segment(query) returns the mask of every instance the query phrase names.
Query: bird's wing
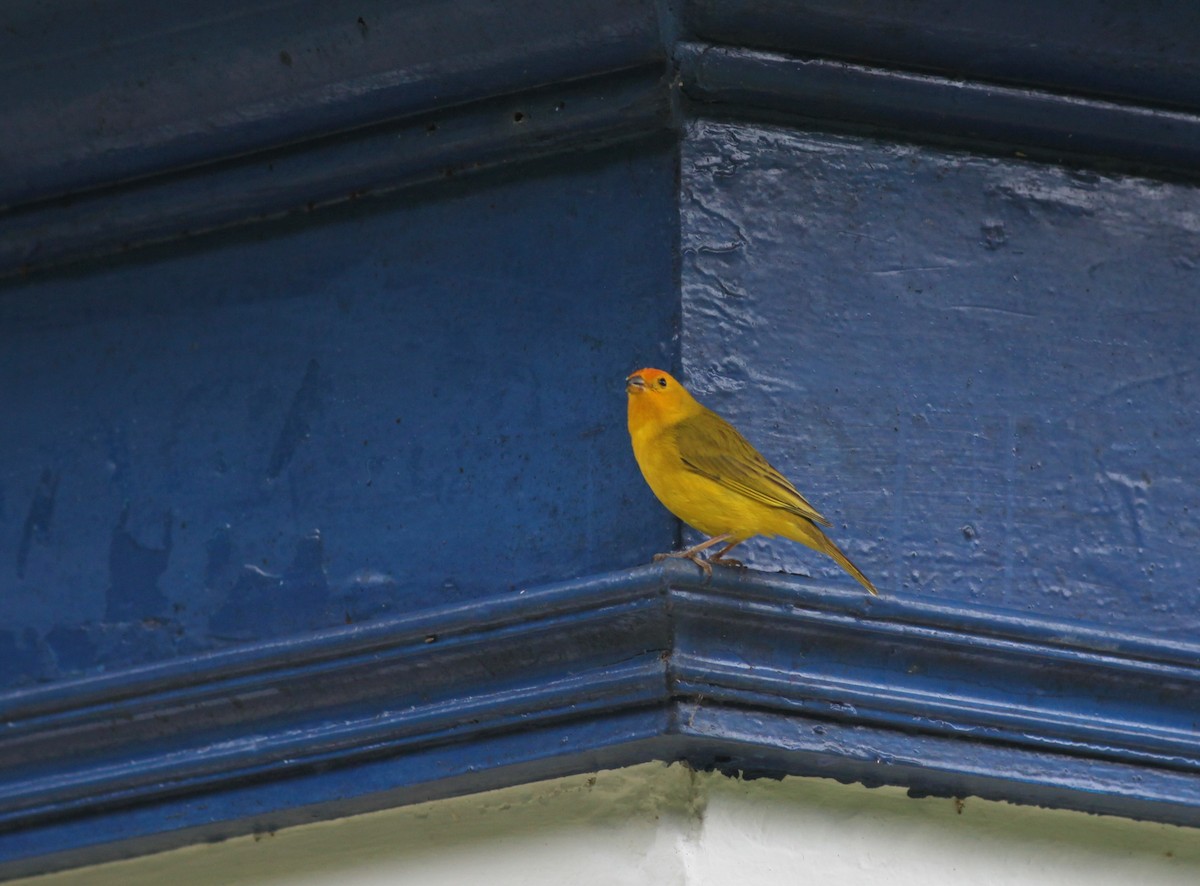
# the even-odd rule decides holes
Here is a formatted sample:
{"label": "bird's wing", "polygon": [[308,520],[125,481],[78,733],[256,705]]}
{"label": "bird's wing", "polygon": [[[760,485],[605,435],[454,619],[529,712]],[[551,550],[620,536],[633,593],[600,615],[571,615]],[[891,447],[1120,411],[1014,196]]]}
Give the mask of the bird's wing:
{"label": "bird's wing", "polygon": [[734,427],[715,413],[707,410],[677,423],[674,430],[682,461],[687,468],[761,503],[786,510],[825,526],[831,525],[778,470],[773,467]]}

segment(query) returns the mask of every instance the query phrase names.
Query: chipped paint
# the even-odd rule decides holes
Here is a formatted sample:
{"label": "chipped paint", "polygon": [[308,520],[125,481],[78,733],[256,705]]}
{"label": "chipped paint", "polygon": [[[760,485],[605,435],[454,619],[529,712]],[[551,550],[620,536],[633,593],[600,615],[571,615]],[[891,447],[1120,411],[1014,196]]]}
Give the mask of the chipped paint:
{"label": "chipped paint", "polygon": [[47,467],[43,471],[26,515],[16,553],[16,569],[18,577],[23,578],[28,560],[31,546],[36,541],[45,542],[50,528],[60,475]]}

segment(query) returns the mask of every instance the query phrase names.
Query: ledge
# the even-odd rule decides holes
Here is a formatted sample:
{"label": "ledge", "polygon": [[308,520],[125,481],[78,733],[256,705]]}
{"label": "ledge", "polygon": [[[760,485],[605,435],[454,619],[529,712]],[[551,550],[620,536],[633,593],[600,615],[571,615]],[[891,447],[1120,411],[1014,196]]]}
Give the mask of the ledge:
{"label": "ledge", "polygon": [[1041,0],[980,0],[967,4],[949,4],[936,0],[861,0],[852,4],[830,0],[685,0],[680,13],[689,39],[804,56],[818,56],[901,70],[918,71],[1150,105],[1200,111],[1200,9],[1185,0],[1133,5],[1121,0],[1046,3]]}
{"label": "ledge", "polygon": [[296,145],[169,172],[78,194],[68,199],[45,200],[0,212],[0,276],[26,272],[44,266],[117,252],[249,221],[282,216],[417,185],[530,161],[560,153],[602,147],[668,131],[671,118],[664,64],[656,63],[422,114],[310,140]]}
{"label": "ledge", "polygon": [[497,97],[659,63],[664,58],[657,11],[649,0],[602,0],[584,5],[525,0],[498,5],[481,0],[411,0],[402,4],[364,4],[335,0],[250,0],[231,10],[196,0],[179,0],[168,7],[142,0],[103,0],[85,5],[9,4],[0,16],[6,75],[0,82],[6,125],[0,137],[0,207],[11,207],[175,171]]}
{"label": "ledge", "polygon": [[1128,14],[1114,2],[1080,20],[1071,9],[1015,22],[1010,5],[988,4],[948,22],[917,8],[895,19],[885,6],[850,9],[814,1],[798,16],[795,4],[691,1],[679,9],[680,22],[658,4],[617,0],[580,5],[527,0],[500,10],[476,0],[459,0],[450,16],[442,3],[419,2],[365,16],[354,5],[298,0],[252,4],[228,15],[189,0],[163,11],[140,0],[105,0],[101,9],[71,20],[69,11],[29,4],[10,13],[0,34],[11,74],[0,86],[9,111],[0,156],[9,173],[0,187],[0,277],[113,252],[561,153],[677,131],[679,89],[699,114],[780,116],[809,125],[924,140],[1045,160],[1193,178],[1200,165],[1200,107],[1189,36],[1173,39],[1170,10],[1147,21],[1139,44],[1111,43],[1111,18]]}
{"label": "ledge", "polygon": [[898,597],[877,599],[787,576],[719,571],[708,584],[690,564],[670,563],[519,592],[499,599],[300,638],[255,645],[4,696],[0,701],[0,876],[15,876],[572,772],[659,759],[758,775],[811,774],[908,787],[918,793],[982,796],[1200,826],[1200,735],[1193,720],[1200,705],[1200,647]]}
{"label": "ledge", "polygon": [[88,9],[22,3],[0,15],[6,74],[0,84],[6,122],[0,143],[0,276],[144,245],[570,150],[581,150],[661,131],[671,126],[666,49],[660,34],[659,11],[647,0],[567,4],[530,0],[498,6],[478,0],[456,0],[453,5],[426,0],[368,8],[338,0],[253,0],[233,12],[190,0],[164,7],[141,0],[104,0]]}
{"label": "ledge", "polygon": [[1017,154],[1048,162],[1078,163],[1194,178],[1200,165],[1200,115],[1193,111],[1134,104],[1073,94],[866,65],[818,57],[799,56],[705,43],[681,43],[674,48],[685,96],[696,103],[696,112],[752,117],[764,113],[826,126],[932,141],[1000,153]]}

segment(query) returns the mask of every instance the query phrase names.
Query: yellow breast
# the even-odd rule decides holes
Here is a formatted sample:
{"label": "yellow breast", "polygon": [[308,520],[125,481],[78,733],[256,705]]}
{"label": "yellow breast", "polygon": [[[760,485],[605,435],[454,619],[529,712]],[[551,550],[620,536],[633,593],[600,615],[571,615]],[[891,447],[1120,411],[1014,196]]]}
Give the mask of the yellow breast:
{"label": "yellow breast", "polygon": [[662,504],[678,518],[708,536],[729,535],[732,540],[742,540],[757,535],[773,536],[786,533],[793,520],[779,509],[768,507],[687,468],[683,463],[671,426],[660,427],[649,422],[637,423],[631,414],[630,433],[635,458],[648,485]]}

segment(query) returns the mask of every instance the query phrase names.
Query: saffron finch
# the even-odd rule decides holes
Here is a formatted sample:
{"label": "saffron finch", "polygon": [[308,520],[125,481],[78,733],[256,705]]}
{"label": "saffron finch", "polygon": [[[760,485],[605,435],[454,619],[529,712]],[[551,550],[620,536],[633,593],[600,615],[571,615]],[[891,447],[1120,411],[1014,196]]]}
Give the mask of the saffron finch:
{"label": "saffron finch", "polygon": [[[828,555],[873,594],[878,594],[872,583],[818,527],[831,525],[730,423],[698,402],[678,381],[665,371],[646,367],[627,377],[628,425],[635,458],[648,485],[665,507],[681,520],[710,537],[705,541],[683,551],[657,555],[655,561],[671,556],[689,559],[710,575],[711,564],[742,565],[725,555],[735,546],[754,536],[785,537]],[[724,542],[725,546],[704,561],[699,553]]]}

